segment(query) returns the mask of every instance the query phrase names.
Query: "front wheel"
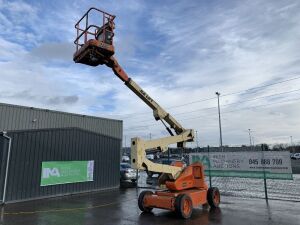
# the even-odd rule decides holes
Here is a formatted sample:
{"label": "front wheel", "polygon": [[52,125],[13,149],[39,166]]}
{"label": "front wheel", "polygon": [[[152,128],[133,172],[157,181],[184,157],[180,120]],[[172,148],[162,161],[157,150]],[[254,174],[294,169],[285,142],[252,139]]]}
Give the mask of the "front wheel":
{"label": "front wheel", "polygon": [[220,193],[218,188],[214,187],[210,187],[208,190],[207,195],[207,200],[211,208],[215,208],[219,207],[220,201]]}
{"label": "front wheel", "polygon": [[193,210],[193,206],[191,198],[187,195],[185,194],[181,194],[177,196],[175,200],[175,210],[177,214],[178,215],[183,218],[186,219],[190,218]]}
{"label": "front wheel", "polygon": [[142,191],[139,196],[138,199],[138,206],[141,211],[146,212],[151,212],[153,208],[149,207],[145,207],[144,204],[145,196],[150,195],[151,195],[154,193],[150,191]]}

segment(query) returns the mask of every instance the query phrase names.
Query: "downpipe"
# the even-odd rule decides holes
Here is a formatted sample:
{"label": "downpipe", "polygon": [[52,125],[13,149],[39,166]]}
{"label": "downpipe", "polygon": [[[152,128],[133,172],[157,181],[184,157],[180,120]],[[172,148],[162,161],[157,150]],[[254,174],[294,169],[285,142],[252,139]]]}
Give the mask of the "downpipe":
{"label": "downpipe", "polygon": [[12,138],[8,136],[7,137],[7,132],[3,132],[2,135],[4,138],[8,139],[9,143],[8,145],[8,149],[6,163],[5,177],[3,190],[2,203],[4,206],[6,199],[7,186],[8,176],[9,166],[10,162],[11,148]]}

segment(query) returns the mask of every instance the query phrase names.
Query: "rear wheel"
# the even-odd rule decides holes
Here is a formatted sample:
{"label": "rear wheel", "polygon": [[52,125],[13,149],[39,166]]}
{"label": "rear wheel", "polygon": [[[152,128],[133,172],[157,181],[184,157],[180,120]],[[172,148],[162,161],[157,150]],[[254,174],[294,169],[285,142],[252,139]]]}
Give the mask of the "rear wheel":
{"label": "rear wheel", "polygon": [[208,189],[207,196],[207,200],[211,208],[215,208],[219,207],[220,201],[220,194],[219,189],[215,187],[212,187]]}
{"label": "rear wheel", "polygon": [[151,195],[154,193],[150,191],[142,191],[139,196],[138,201],[138,205],[140,210],[144,212],[151,212],[153,208],[149,207],[145,207],[144,204],[144,200],[147,195]]}
{"label": "rear wheel", "polygon": [[181,194],[177,196],[175,200],[175,210],[177,214],[178,215],[183,218],[187,219],[190,218],[193,210],[193,206],[191,198],[187,195],[185,194]]}

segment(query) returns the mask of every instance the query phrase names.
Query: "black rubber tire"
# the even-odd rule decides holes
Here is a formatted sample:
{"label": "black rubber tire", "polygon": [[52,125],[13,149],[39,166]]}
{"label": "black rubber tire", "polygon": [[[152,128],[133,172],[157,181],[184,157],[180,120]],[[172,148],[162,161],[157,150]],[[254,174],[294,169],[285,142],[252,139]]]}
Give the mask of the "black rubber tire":
{"label": "black rubber tire", "polygon": [[[220,193],[218,188],[214,187],[210,187],[207,192],[207,201],[211,208],[215,208],[219,207],[220,201]],[[215,197],[218,196],[217,198]]]}
{"label": "black rubber tire", "polygon": [[151,195],[154,193],[151,191],[143,191],[139,194],[138,201],[138,206],[141,211],[146,212],[151,212],[153,208],[149,207],[144,207],[144,197],[147,195]]}
{"label": "black rubber tire", "polygon": [[[182,218],[186,219],[190,218],[193,210],[193,206],[191,198],[187,195],[185,194],[181,194],[177,196],[175,200],[175,211],[178,216]],[[184,210],[184,202],[187,200],[189,203],[189,207],[190,209],[188,213],[185,213]]]}

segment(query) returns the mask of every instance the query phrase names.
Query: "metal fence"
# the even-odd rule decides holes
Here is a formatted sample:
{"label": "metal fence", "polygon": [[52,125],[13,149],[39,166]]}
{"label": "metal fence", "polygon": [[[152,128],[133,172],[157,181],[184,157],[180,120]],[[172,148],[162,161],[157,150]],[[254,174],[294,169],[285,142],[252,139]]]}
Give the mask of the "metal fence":
{"label": "metal fence", "polygon": [[[292,176],[294,180],[268,179],[267,178],[261,179],[251,178],[229,177],[209,177],[209,174],[206,174],[206,178],[207,182],[210,186],[218,187],[223,195],[240,197],[259,198],[272,199],[285,200],[300,201],[300,174],[295,174],[298,173],[298,166],[300,166],[300,159],[299,162],[292,163],[293,168],[291,169],[296,173]],[[264,144],[260,146],[238,147],[233,149],[237,152],[246,152],[251,151],[262,152],[262,155],[269,150]],[[206,151],[212,152],[218,152],[223,150],[214,147],[213,151],[208,146]],[[226,152],[225,148],[222,152]],[[232,152],[232,149],[229,150]]]}
{"label": "metal fence", "polygon": [[[228,177],[209,177],[209,174],[206,174],[206,180],[207,184],[214,187],[218,187],[222,195],[227,196],[241,197],[252,198],[262,198],[282,200],[296,201],[300,201],[300,176],[297,166],[300,166],[300,160],[294,160],[292,164],[294,173],[293,176],[293,180],[265,179],[250,178]],[[142,188],[146,188],[157,189],[159,188],[157,184],[158,175],[154,175],[151,179],[145,171],[139,171],[139,178],[137,182],[137,187]],[[233,150],[238,152],[242,150],[242,152],[249,151],[260,151],[265,150],[258,146],[257,148],[252,147],[248,147],[236,148]],[[222,151],[218,148],[211,148],[213,153]],[[207,151],[207,148],[202,148],[201,151]],[[186,160],[189,158],[187,153],[185,156]],[[174,152],[168,155],[174,155]],[[227,149],[223,149],[224,153]]]}
{"label": "metal fence", "polygon": [[[231,196],[241,197],[260,198],[266,198],[265,191],[265,185],[263,179],[246,178],[226,177],[212,177],[211,181],[211,185],[220,189],[222,195]],[[289,200],[296,201],[300,201],[300,174],[293,174],[293,180],[275,180],[267,179],[266,182],[267,195],[268,199]],[[209,177],[207,177],[207,181],[209,184]]]}

